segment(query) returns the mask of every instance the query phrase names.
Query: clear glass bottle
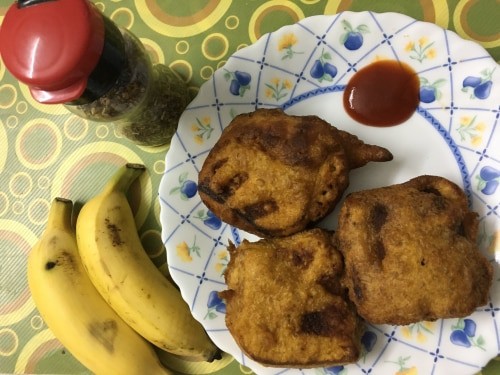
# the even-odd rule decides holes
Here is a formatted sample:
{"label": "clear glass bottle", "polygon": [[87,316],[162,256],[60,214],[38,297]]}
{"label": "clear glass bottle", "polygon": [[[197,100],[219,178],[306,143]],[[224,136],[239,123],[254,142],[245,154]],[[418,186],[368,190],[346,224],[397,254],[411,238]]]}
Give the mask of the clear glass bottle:
{"label": "clear glass bottle", "polygon": [[169,68],[161,63],[153,65],[143,45],[138,38],[127,30],[119,28],[124,40],[125,62],[117,81],[105,94],[90,102],[82,104],[80,100],[65,104],[66,108],[72,112],[82,117],[93,121],[106,122],[113,122],[119,133],[137,144],[145,146],[158,146],[169,142],[175,131],[181,114],[192,98],[185,83]]}
{"label": "clear glass bottle", "polygon": [[120,133],[137,144],[145,146],[159,146],[169,142],[176,129],[180,115],[192,99],[187,86],[173,71],[163,64],[153,65],[145,48],[138,38],[126,29],[118,27],[114,22],[105,16],[88,0],[18,0],[6,13],[0,32],[0,51],[9,71],[21,81],[27,84],[35,100],[48,104],[62,104],[72,112],[88,120],[114,123]]}

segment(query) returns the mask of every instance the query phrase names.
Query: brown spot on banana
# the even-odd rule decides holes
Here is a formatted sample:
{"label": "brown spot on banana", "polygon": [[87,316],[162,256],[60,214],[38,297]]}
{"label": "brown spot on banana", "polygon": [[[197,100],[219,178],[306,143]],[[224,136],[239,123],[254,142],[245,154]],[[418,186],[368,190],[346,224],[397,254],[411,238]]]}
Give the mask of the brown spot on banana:
{"label": "brown spot on banana", "polygon": [[[56,267],[58,265],[58,261],[57,260],[53,261],[54,260],[50,260],[46,262],[45,266],[45,270],[49,271]],[[58,238],[57,236],[53,236],[48,240],[48,244],[51,246],[55,247],[58,241],[57,242]]]}
{"label": "brown spot on banana", "polygon": [[117,335],[118,327],[116,320],[107,320],[102,322],[93,322],[89,324],[88,329],[89,333],[110,353],[114,353],[114,342]]}
{"label": "brown spot on banana", "polygon": [[108,235],[109,235],[112,241],[112,245],[115,247],[122,245],[124,243],[121,238],[120,234],[121,230],[117,225],[111,222],[109,218],[105,218],[105,224],[108,231]]}
{"label": "brown spot on banana", "polygon": [[71,271],[75,271],[78,269],[77,268],[74,257],[71,253],[65,250],[63,250],[59,258],[60,262],[65,264],[67,267],[67,268],[73,270]]}
{"label": "brown spot on banana", "polygon": [[45,270],[49,271],[55,268],[56,266],[65,265],[67,269],[73,271],[73,272],[77,272],[77,268],[75,262],[75,260],[73,256],[70,252],[63,250],[58,257],[54,260],[50,260],[45,263]]}

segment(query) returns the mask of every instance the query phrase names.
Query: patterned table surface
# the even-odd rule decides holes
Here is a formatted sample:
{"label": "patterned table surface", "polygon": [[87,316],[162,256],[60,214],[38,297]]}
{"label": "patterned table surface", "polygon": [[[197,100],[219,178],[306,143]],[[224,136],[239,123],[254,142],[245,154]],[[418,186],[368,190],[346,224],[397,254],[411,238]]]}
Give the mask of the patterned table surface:
{"label": "patterned table surface", "polygon": [[[165,269],[166,259],[160,233],[158,187],[165,165],[164,159],[168,146],[153,148],[139,147],[118,135],[111,124],[95,123],[76,117],[61,106],[40,105],[32,99],[26,87],[15,80],[0,61],[0,260],[0,373],[21,373],[84,374],[89,373],[61,345],[46,326],[35,308],[28,289],[25,270],[27,254],[45,226],[50,202],[56,196],[67,197],[76,202],[84,202],[97,192],[116,167],[126,162],[140,162],[147,166],[149,179],[137,216],[142,241],[150,256],[158,267]],[[200,86],[237,50],[256,41],[261,35],[309,16],[320,14],[334,14],[344,10],[385,12],[390,11],[406,14],[418,20],[428,21],[457,32],[463,38],[478,41],[498,62],[500,58],[500,6],[498,0],[379,0],[293,0],[202,0],[190,1],[164,0],[103,0],[94,2],[103,12],[120,25],[128,28],[140,38],[155,61],[167,64],[182,76],[195,94]],[[252,373],[237,362],[229,360],[216,374]],[[497,356],[481,373],[487,375],[500,374],[500,360]],[[11,1],[0,0],[0,23]]]}

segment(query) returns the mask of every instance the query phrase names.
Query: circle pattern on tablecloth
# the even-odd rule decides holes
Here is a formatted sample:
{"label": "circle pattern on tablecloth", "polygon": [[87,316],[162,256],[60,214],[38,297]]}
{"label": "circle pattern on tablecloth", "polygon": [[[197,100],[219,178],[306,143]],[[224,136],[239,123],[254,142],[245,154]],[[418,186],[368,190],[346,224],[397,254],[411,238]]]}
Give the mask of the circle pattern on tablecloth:
{"label": "circle pattern on tablecloth", "polygon": [[17,200],[12,203],[12,211],[15,215],[19,215],[23,214],[25,209],[25,205],[23,201],[21,200]]}
{"label": "circle pattern on tablecloth", "polygon": [[[25,124],[20,130],[16,139],[16,153],[19,160],[24,167],[35,170],[43,169],[53,164],[58,158],[62,149],[62,137],[60,129],[53,121],[41,118],[36,118]],[[34,147],[35,144],[39,147]]]}
{"label": "circle pattern on tablecloth", "polygon": [[43,198],[36,198],[29,203],[27,210],[27,215],[30,223],[37,225],[42,225],[46,223],[50,207],[51,202]]}
{"label": "circle pattern on tablecloth", "polygon": [[209,0],[203,3],[205,4],[190,2],[189,9],[192,13],[179,15],[171,13],[180,8],[172,4],[168,1],[162,2],[155,0],[135,0],[137,11],[146,24],[160,34],[173,37],[187,37],[199,34],[207,30],[216,24],[226,12],[232,4],[232,0]]}
{"label": "circle pattern on tablecloth", "polygon": [[15,222],[12,220],[0,219],[0,247],[2,250],[2,271],[0,274],[0,285],[7,285],[8,280],[15,280],[15,282],[8,282],[9,288],[2,288],[2,305],[0,305],[0,327],[8,327],[24,319],[33,311],[34,307],[26,280],[26,267],[27,255],[37,240],[37,236],[26,226]]}
{"label": "circle pattern on tablecloth", "polygon": [[10,107],[16,102],[17,96],[17,91],[15,87],[10,84],[0,85],[0,109],[6,109]]}
{"label": "circle pattern on tablecloth", "polygon": [[234,15],[229,15],[225,20],[225,25],[228,30],[234,30],[238,28],[240,21],[238,16]]}
{"label": "circle pattern on tablecloth", "polygon": [[42,317],[39,315],[33,315],[30,321],[31,325],[31,326],[34,330],[38,330],[42,328],[44,325],[45,324]]}
{"label": "circle pattern on tablecloth", "polygon": [[19,120],[18,116],[14,115],[10,115],[6,120],[6,126],[9,128],[14,128],[18,126],[19,122]]}
{"label": "circle pattern on tablecloth", "polygon": [[0,357],[7,357],[13,355],[17,351],[19,344],[19,338],[16,332],[9,328],[2,328],[0,331]]}
{"label": "circle pattern on tablecloth", "polygon": [[254,11],[250,19],[248,30],[249,37],[252,43],[256,42],[261,36],[278,28],[281,26],[292,24],[297,22],[305,17],[305,15],[300,7],[292,2],[284,0],[273,0],[264,3]]}
{"label": "circle pattern on tablecloth", "polygon": [[4,171],[6,161],[9,153],[9,142],[6,130],[2,120],[0,118],[0,172]]}
{"label": "circle pattern on tablecloth", "polygon": [[482,20],[485,11],[483,7],[487,6],[489,10],[488,11],[498,14],[499,5],[498,2],[482,2],[481,6],[481,10],[477,12],[478,5],[477,1],[460,0],[454,12],[453,17],[454,25],[459,34],[469,39],[476,40],[487,48],[500,47],[500,32],[498,24],[485,24]]}
{"label": "circle pattern on tablecloth", "polygon": [[9,184],[9,188],[10,192],[14,197],[19,198],[23,198],[30,194],[33,186],[32,176],[25,172],[16,172],[10,179]]}
{"label": "circle pattern on tablecloth", "polygon": [[220,60],[222,58],[226,55],[229,49],[229,45],[227,37],[221,33],[212,33],[205,38],[202,43],[202,48],[203,56],[209,60],[214,61]]}
{"label": "circle pattern on tablecloth", "polygon": [[110,18],[118,25],[127,29],[131,29],[133,25],[135,20],[135,16],[131,9],[124,7],[122,7],[117,9],[111,13]]}
{"label": "circle pattern on tablecloth", "polygon": [[75,115],[72,115],[65,120],[63,126],[63,132],[66,138],[73,141],[79,141],[86,137],[87,133],[89,129],[89,124],[88,120],[79,117]]}
{"label": "circle pattern on tablecloth", "polygon": [[178,42],[177,41],[175,48],[177,53],[181,55],[186,54],[189,50],[190,46],[189,44],[186,40],[182,40]]}
{"label": "circle pattern on tablecloth", "polygon": [[148,38],[140,38],[141,41],[149,55],[153,64],[159,64],[157,63],[164,64],[165,62],[165,56],[164,52],[158,43]]}
{"label": "circle pattern on tablecloth", "polygon": [[179,59],[181,60],[176,60],[171,62],[168,66],[172,69],[180,76],[183,81],[188,82],[192,79],[193,75],[193,70],[192,66],[188,61]]}
{"label": "circle pattern on tablecloth", "polygon": [[27,112],[28,108],[28,106],[26,102],[24,101],[19,101],[16,105],[16,110],[18,114],[25,114]]}

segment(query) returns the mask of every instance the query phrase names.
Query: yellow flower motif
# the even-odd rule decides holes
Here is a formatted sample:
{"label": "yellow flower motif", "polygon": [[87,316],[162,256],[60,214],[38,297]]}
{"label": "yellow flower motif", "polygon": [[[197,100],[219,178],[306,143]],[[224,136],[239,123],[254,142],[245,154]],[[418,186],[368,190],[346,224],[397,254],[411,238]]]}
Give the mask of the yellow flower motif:
{"label": "yellow flower motif", "polygon": [[484,122],[480,122],[482,123],[477,124],[475,128],[477,131],[483,133],[486,129],[486,124]]}
{"label": "yellow flower motif", "polygon": [[215,269],[219,274],[223,274],[227,266],[228,261],[229,259],[229,255],[228,251],[224,250],[221,251],[217,253],[217,258],[221,261],[215,264]]}
{"label": "yellow flower motif", "polygon": [[410,326],[405,326],[401,328],[401,332],[404,337],[409,339],[412,336],[411,331],[409,327]]}
{"label": "yellow flower motif", "polygon": [[195,142],[202,145],[205,139],[209,139],[213,130],[211,126],[211,118],[208,116],[201,118],[196,118],[196,123],[191,124],[191,130],[196,133],[193,137]]}
{"label": "yellow flower motif", "polygon": [[276,86],[278,86],[280,82],[280,78],[273,78],[271,81],[271,83],[275,85]]}
{"label": "yellow flower motif", "polygon": [[470,141],[473,146],[478,146],[480,145],[482,141],[482,137],[478,135],[476,135],[471,137]]}
{"label": "yellow flower motif", "polygon": [[409,52],[414,49],[415,43],[413,41],[409,41],[406,45],[405,47],[405,51],[408,52]]}
{"label": "yellow flower motif", "polygon": [[423,343],[427,341],[427,335],[432,335],[434,330],[434,323],[425,321],[401,327],[401,334],[407,339],[416,339],[419,343]]}
{"label": "yellow flower motif", "polygon": [[224,265],[226,264],[220,263],[216,263],[215,265],[215,269],[217,273],[221,274],[224,270],[226,266]]}
{"label": "yellow flower motif", "polygon": [[491,241],[488,247],[488,251],[490,254],[494,254],[496,252],[500,252],[500,230],[497,230],[492,236]]}
{"label": "yellow flower motif", "polygon": [[413,41],[408,42],[405,47],[405,51],[409,53],[409,57],[422,63],[427,58],[431,59],[436,56],[436,52],[435,48],[431,48],[435,42],[429,42],[428,37],[422,37],[418,39],[417,44]]}
{"label": "yellow flower motif", "polygon": [[418,375],[418,369],[414,366],[410,368],[406,368],[399,371],[394,374],[396,375]]}
{"label": "yellow flower motif", "polygon": [[419,37],[418,43],[420,47],[423,47],[428,44],[428,38],[426,37],[421,37],[420,39]]}
{"label": "yellow flower motif", "polygon": [[[397,375],[418,375],[418,371],[416,367],[415,366],[409,367],[407,367],[406,362],[411,358],[410,356],[406,357],[404,357],[400,356],[397,360],[398,361],[388,361],[386,362],[393,363],[399,366],[399,370],[394,374]],[[413,327],[417,325],[418,323],[415,325],[410,325],[410,327]],[[411,328],[410,329],[411,332]]]}
{"label": "yellow flower motif", "polygon": [[204,140],[202,136],[199,134],[198,134],[194,136],[194,141],[198,144],[200,145],[203,144]]}
{"label": "yellow flower motif", "polygon": [[470,118],[472,117],[466,116],[462,116],[460,119],[460,124],[462,125],[466,125],[470,124],[472,119]]}
{"label": "yellow flower motif", "polygon": [[432,48],[428,50],[425,56],[430,59],[432,59],[436,57],[436,50]]}
{"label": "yellow flower motif", "polygon": [[425,334],[420,331],[418,331],[417,334],[417,338],[416,338],[419,343],[425,343],[427,340],[427,338]]}
{"label": "yellow flower motif", "polygon": [[286,90],[292,88],[292,83],[287,79],[283,79],[276,77],[271,79],[268,83],[265,84],[266,88],[265,93],[266,97],[273,98],[278,101],[284,98],[288,94]]}
{"label": "yellow flower motif", "polygon": [[437,322],[429,321],[425,321],[421,323],[422,325],[422,326],[431,331],[433,331],[435,327],[436,323]]}
{"label": "yellow flower motif", "polygon": [[386,56],[380,55],[377,54],[377,56],[376,54],[373,60],[373,62],[376,62],[385,60],[389,59]]}
{"label": "yellow flower motif", "polygon": [[182,242],[176,246],[176,250],[177,254],[182,261],[186,262],[190,262],[192,261],[192,257],[191,257],[189,248],[188,244],[184,241]]}
{"label": "yellow flower motif", "polygon": [[297,39],[296,37],[293,33],[289,33],[282,36],[283,37],[279,40],[278,49],[280,51],[281,51],[285,49],[290,48],[296,44],[297,43]]}
{"label": "yellow flower motif", "polygon": [[483,134],[486,129],[486,124],[483,122],[476,123],[477,119],[477,116],[472,117],[468,116],[462,116],[459,120],[459,126],[457,129],[462,141],[466,141],[468,139],[470,143],[474,146],[478,146],[482,143],[483,139]]}

